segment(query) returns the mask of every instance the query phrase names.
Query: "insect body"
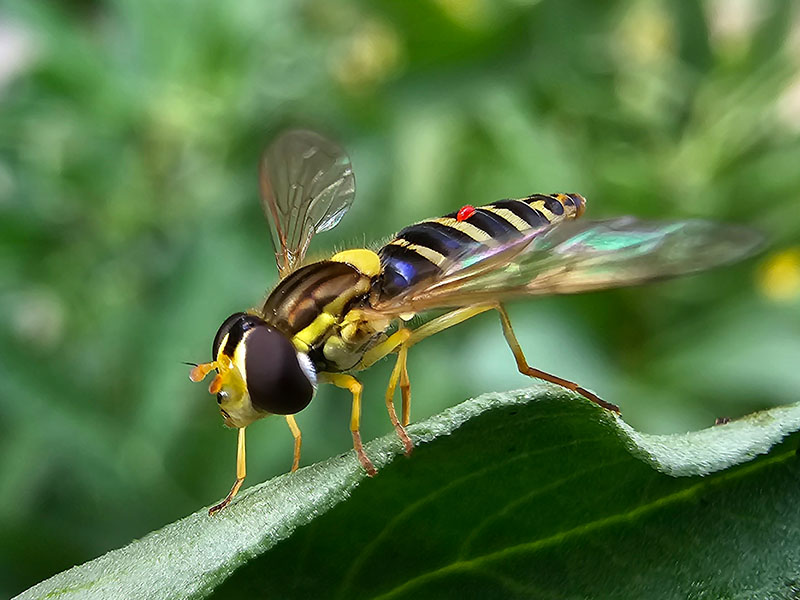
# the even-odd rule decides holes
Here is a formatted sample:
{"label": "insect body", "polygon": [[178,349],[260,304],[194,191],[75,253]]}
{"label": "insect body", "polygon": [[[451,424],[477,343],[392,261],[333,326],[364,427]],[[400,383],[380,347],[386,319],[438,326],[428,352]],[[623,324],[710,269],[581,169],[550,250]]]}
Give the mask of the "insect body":
{"label": "insect body", "polygon": [[[362,386],[352,374],[393,353],[398,356],[384,397],[390,420],[409,453],[413,447],[405,429],[410,417],[410,387],[406,363],[408,349],[425,338],[488,310],[497,310],[505,337],[521,372],[568,388],[612,411],[618,409],[579,385],[529,366],[501,302],[516,296],[558,294],[625,286],[702,270],[746,256],[759,244],[759,237],[748,229],[699,221],[646,222],[630,218],[584,222],[576,220],[585,210],[585,199],[577,194],[532,195],[526,198],[501,200],[481,207],[467,205],[450,214],[407,226],[377,252],[364,248],[342,251],[323,261],[301,264],[313,234],[334,227],[352,203],[356,186],[348,157],[337,145],[311,131],[290,131],[276,140],[263,155],[260,174],[262,201],[270,228],[281,280],[259,308],[229,316],[218,330],[212,346],[212,361],[194,367],[190,378],[197,382],[216,369],[209,391],[216,396],[224,423],[239,430],[236,482],[225,500],[210,509],[211,515],[226,506],[237,493],[245,477],[245,428],[253,421],[271,415],[284,415],[296,441],[292,471],[299,466],[301,434],[293,416],[309,404],[319,383],[331,383],[352,392],[351,430],[355,452],[366,471],[373,476],[375,469],[363,448],[359,432]],[[451,310],[412,330],[405,325],[415,314],[444,307]],[[403,413],[397,417],[393,399],[399,384]]]}

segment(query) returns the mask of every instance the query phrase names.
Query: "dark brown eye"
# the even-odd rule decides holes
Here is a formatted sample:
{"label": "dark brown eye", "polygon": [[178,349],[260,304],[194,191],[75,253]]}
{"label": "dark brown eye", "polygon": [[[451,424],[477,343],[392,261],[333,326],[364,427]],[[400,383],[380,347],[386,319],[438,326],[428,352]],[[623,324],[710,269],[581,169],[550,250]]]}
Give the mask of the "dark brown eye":
{"label": "dark brown eye", "polygon": [[[227,334],[229,334],[234,325],[238,323],[248,316],[244,313],[240,313],[236,313],[228,317],[219,328],[215,336],[212,347],[212,360],[216,360],[218,355],[220,344]],[[239,335],[239,339],[234,341],[233,348],[240,341],[243,330]]]}
{"label": "dark brown eye", "polygon": [[313,375],[310,364],[304,368],[293,345],[284,335],[263,323],[252,326],[244,339],[245,351],[245,376],[248,390],[252,403],[258,408],[274,414],[287,415],[299,412],[309,404],[314,394]]}

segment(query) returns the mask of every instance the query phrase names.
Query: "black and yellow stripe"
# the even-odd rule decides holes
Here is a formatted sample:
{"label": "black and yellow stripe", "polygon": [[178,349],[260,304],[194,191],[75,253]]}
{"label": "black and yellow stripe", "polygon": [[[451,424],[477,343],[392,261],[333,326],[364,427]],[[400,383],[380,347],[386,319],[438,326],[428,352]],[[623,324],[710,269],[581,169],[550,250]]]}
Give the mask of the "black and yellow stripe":
{"label": "black and yellow stripe", "polygon": [[579,217],[585,209],[585,199],[577,194],[536,194],[526,198],[501,200],[481,207],[476,207],[470,216],[459,221],[458,212],[420,222],[403,229],[386,245],[379,251],[382,268],[380,283],[380,293],[383,298],[395,296],[409,287],[436,275],[445,261],[457,255],[462,255],[472,249],[477,250],[493,242],[513,239],[535,229],[546,228],[560,221]]}
{"label": "black and yellow stripe", "polygon": [[344,315],[352,308],[364,302],[371,289],[371,278],[347,263],[330,260],[310,264],[297,270],[282,280],[268,298],[261,310],[264,319],[287,336],[299,351],[307,353],[313,358],[315,349],[319,349],[329,335],[333,333]]}

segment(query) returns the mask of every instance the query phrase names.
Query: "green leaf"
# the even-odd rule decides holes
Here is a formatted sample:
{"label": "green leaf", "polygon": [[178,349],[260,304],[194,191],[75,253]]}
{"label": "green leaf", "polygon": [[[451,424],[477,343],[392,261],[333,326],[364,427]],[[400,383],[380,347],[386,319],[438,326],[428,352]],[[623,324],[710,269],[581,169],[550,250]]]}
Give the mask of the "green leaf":
{"label": "green leaf", "polygon": [[18,598],[249,598],[254,597],[411,598],[796,598],[800,587],[800,481],[795,434],[800,428],[800,404],[778,408],[686,435],[656,436],[638,433],[614,415],[552,387],[540,385],[524,391],[480,396],[408,428],[418,446],[410,458],[397,458],[402,448],[393,434],[371,442],[366,449],[381,472],[375,479],[366,479],[352,452],[248,488],[224,513],[212,518],[203,510],[95,560],[55,576],[22,594]]}

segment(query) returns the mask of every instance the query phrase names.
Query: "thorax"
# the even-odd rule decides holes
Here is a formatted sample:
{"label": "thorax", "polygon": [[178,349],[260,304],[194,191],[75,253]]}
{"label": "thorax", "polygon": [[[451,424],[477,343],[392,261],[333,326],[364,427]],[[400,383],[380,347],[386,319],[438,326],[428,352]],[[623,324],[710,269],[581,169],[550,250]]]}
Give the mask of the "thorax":
{"label": "thorax", "polygon": [[296,270],[282,280],[267,298],[261,310],[264,319],[287,336],[298,350],[308,354],[319,372],[336,372],[349,370],[356,366],[367,349],[379,339],[390,324],[389,319],[377,319],[368,312],[370,293],[375,279],[380,273],[378,256],[367,249],[341,252],[328,260],[309,264]]}

